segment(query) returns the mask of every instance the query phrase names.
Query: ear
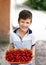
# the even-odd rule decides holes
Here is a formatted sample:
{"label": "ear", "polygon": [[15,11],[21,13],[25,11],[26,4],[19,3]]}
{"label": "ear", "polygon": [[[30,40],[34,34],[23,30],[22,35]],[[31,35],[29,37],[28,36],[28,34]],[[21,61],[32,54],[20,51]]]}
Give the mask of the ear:
{"label": "ear", "polygon": [[20,19],[18,19],[18,25],[20,23]]}
{"label": "ear", "polygon": [[32,23],[32,19],[31,17],[30,24]]}
{"label": "ear", "polygon": [[21,21],[18,21],[18,25],[20,22]]}

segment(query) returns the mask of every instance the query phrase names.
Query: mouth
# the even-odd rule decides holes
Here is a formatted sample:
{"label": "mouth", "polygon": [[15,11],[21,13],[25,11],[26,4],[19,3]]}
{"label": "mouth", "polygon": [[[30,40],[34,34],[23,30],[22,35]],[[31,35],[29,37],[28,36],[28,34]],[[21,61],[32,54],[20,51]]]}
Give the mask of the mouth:
{"label": "mouth", "polygon": [[27,29],[27,27],[22,27],[23,29]]}

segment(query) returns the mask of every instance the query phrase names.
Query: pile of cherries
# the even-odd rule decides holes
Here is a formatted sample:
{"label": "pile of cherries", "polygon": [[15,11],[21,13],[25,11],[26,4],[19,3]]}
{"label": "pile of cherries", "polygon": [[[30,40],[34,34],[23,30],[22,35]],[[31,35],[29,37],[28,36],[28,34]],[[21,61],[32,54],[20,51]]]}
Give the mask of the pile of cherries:
{"label": "pile of cherries", "polygon": [[27,63],[32,60],[33,56],[32,58],[32,51],[27,49],[14,49],[12,50],[7,50],[6,53],[5,58],[8,62],[13,63],[18,63],[16,64],[21,63],[19,64],[23,63]]}

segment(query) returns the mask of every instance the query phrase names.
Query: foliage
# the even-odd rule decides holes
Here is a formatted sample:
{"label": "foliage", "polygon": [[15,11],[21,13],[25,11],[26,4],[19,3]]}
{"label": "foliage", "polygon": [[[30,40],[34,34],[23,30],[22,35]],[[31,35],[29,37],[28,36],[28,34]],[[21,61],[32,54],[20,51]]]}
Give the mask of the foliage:
{"label": "foliage", "polygon": [[27,5],[31,7],[32,8],[39,10],[46,10],[46,0],[28,0],[24,3]]}

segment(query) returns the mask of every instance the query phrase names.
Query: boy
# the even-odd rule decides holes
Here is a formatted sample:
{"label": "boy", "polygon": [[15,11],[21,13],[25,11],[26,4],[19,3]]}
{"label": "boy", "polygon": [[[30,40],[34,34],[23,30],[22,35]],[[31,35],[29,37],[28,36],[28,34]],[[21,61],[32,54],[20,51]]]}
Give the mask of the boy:
{"label": "boy", "polygon": [[[35,56],[35,43],[33,42],[33,35],[32,35],[32,30],[29,29],[29,27],[31,25],[32,22],[32,13],[30,11],[27,10],[23,10],[19,13],[18,24],[19,24],[19,28],[17,28],[13,32],[12,31],[10,36],[11,36],[11,42],[9,47],[9,49],[13,49],[13,48],[26,48],[32,50],[33,53],[33,59],[34,59]],[[29,64],[22,64],[22,65],[32,65],[32,63],[29,63]],[[19,64],[11,64],[11,65],[19,65]],[[33,61],[33,60],[32,60]],[[21,64],[20,65],[21,65]]]}

